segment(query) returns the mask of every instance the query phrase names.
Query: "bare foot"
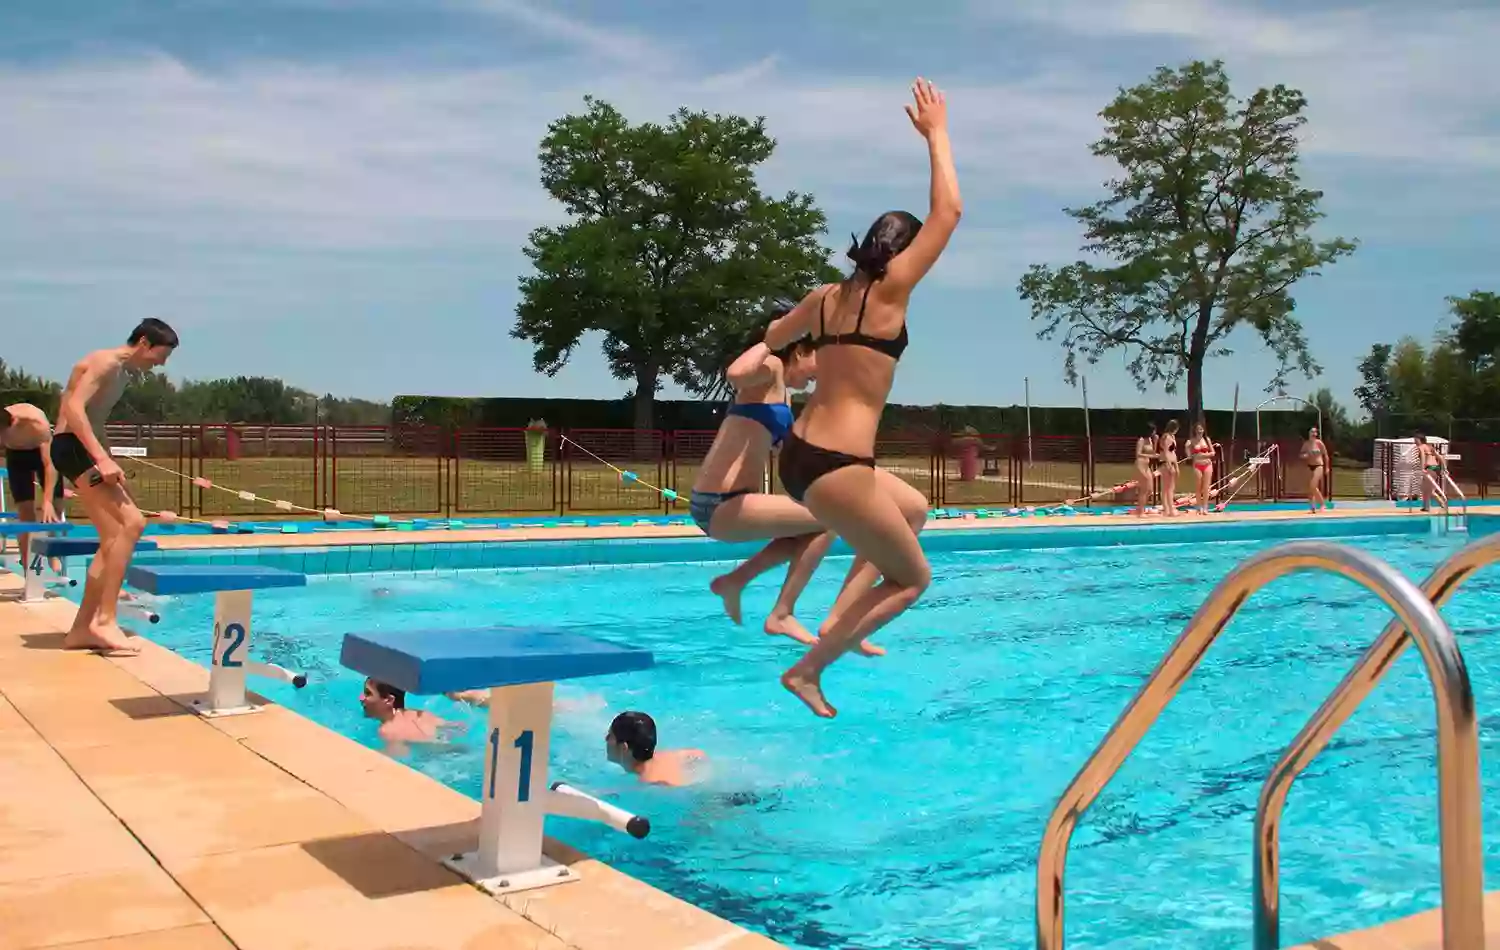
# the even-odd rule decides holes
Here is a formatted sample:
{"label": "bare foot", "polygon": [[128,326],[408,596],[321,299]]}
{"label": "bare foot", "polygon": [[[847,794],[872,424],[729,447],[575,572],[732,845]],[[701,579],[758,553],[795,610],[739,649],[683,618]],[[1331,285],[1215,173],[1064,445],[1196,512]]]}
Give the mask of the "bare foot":
{"label": "bare foot", "polygon": [[710,584],[711,591],[723,600],[724,610],[735,625],[742,625],[741,598],[743,591],[743,585],[737,585],[731,579],[731,575],[726,574],[716,578]]}
{"label": "bare foot", "polygon": [[[867,638],[853,648],[859,655],[867,657],[877,657],[886,655],[887,649],[869,642]],[[834,618],[829,618],[821,628],[819,637],[809,642],[816,643],[826,631],[832,627],[835,622]]]}
{"label": "bare foot", "polygon": [[102,624],[97,621],[82,629],[74,628],[65,635],[63,646],[65,650],[89,650],[97,652],[111,653],[138,654],[141,648],[128,642],[127,636],[117,623],[108,623]]}
{"label": "bare foot", "polygon": [[815,679],[806,679],[795,674],[789,669],[781,678],[782,685],[800,699],[819,717],[833,719],[837,714],[836,709],[827,702],[822,693],[819,681]]}
{"label": "bare foot", "polygon": [[806,645],[812,645],[817,642],[815,637],[791,614],[778,615],[773,613],[764,623],[764,632],[768,635],[777,635],[786,636],[799,643]]}

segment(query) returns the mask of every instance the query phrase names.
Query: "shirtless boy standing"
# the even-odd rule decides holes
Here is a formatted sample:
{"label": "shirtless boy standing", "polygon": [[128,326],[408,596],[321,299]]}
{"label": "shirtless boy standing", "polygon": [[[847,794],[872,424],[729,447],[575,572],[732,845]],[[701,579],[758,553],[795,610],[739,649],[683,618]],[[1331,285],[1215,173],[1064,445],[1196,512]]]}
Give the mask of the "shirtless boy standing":
{"label": "shirtless boy standing", "polygon": [[[17,403],[0,410],[0,443],[3,447],[10,494],[17,506],[17,513],[24,522],[51,523],[59,521],[64,487],[51,461],[50,444],[53,436],[50,422],[42,409],[27,403]],[[21,563],[29,571],[29,534],[19,536]],[[54,557],[50,562],[54,572],[61,573],[61,562]],[[39,512],[36,498],[38,481],[43,489]]]}
{"label": "shirtless boy standing", "polygon": [[162,320],[147,318],[133,330],[125,346],[93,351],[74,367],[61,398],[58,424],[52,441],[51,456],[55,470],[71,482],[100,538],[100,547],[89,568],[79,611],[64,641],[64,648],[138,653],[117,623],[117,609],[121,586],[136,545],[145,528],[145,518],[130,496],[124,484],[124,474],[109,452],[105,431],[106,420],[123,392],[127,379],[126,370],[145,371],[165,364],[179,343],[177,334]]}

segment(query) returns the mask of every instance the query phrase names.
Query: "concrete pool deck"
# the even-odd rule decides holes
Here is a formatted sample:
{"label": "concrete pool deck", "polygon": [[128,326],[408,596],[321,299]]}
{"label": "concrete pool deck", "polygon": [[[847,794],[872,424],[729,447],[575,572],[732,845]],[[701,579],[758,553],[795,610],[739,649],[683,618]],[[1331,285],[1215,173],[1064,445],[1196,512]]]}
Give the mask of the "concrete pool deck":
{"label": "concrete pool deck", "polygon": [[[190,714],[182,703],[207,686],[208,670],[143,638],[141,656],[112,658],[61,651],[60,639],[76,608],[65,599],[24,606],[15,600],[20,578],[0,573],[0,800],[0,950],[65,946],[81,950],[297,950],[485,950],[766,950],[780,946],[549,840],[547,854],[580,868],[581,882],[493,900],[441,866],[439,859],[473,842],[479,803],[385,756],[274,704],[256,716],[209,720]],[[335,536],[346,544],[693,536],[695,527],[631,526],[616,528],[548,528],[492,531],[352,532]],[[1301,950],[1439,950],[1440,925],[1435,911],[1366,931],[1307,944]],[[327,534],[156,536],[163,548],[329,545]],[[1037,518],[931,521],[930,530],[1036,525]],[[1047,525],[1137,524],[1133,516],[1041,519]],[[1500,948],[1500,895],[1490,895],[1486,946]],[[1249,512],[1214,516],[1215,521],[1311,518],[1296,512]],[[1412,516],[1405,512],[1345,508],[1316,517]]]}

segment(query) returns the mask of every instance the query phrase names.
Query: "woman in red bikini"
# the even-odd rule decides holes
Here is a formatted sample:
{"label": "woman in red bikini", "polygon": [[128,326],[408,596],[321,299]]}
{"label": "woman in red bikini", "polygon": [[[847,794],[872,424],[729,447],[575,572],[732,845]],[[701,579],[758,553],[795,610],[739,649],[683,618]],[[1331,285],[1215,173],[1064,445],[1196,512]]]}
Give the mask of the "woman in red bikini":
{"label": "woman in red bikini", "polygon": [[1194,424],[1192,435],[1186,447],[1195,471],[1196,482],[1197,507],[1200,514],[1207,515],[1209,499],[1214,471],[1215,447],[1211,439],[1207,436],[1205,423],[1201,420]]}

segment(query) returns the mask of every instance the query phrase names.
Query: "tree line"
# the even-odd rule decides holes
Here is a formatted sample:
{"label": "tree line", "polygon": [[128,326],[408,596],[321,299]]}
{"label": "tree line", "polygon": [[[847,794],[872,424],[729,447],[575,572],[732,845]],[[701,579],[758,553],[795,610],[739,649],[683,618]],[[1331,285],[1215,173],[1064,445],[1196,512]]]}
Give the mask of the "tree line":
{"label": "tree line", "polygon": [[[316,395],[273,378],[245,376],[205,380],[186,380],[179,386],[159,371],[137,375],[126,388],[109,421],[145,423],[164,422],[199,423],[386,425],[390,420],[390,403]],[[55,420],[61,384],[10,366],[0,359],[0,406],[27,401],[44,409]]]}
{"label": "tree line", "polygon": [[1447,298],[1451,320],[1427,344],[1407,335],[1393,343],[1375,343],[1358,366],[1362,381],[1355,396],[1380,434],[1423,428],[1427,433],[1463,440],[1500,440],[1500,294],[1476,290],[1465,296]]}

